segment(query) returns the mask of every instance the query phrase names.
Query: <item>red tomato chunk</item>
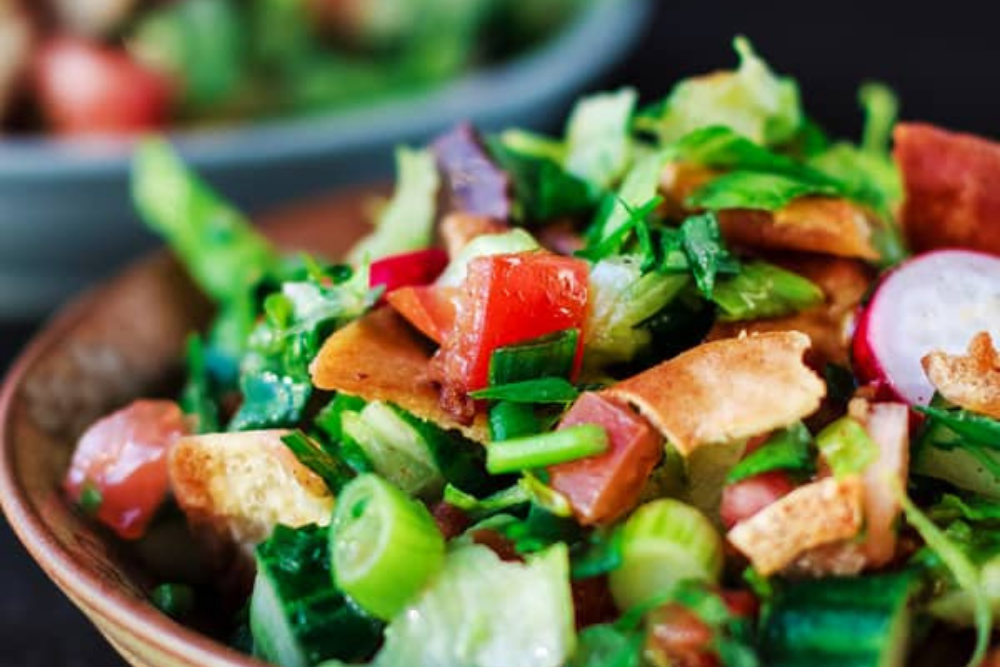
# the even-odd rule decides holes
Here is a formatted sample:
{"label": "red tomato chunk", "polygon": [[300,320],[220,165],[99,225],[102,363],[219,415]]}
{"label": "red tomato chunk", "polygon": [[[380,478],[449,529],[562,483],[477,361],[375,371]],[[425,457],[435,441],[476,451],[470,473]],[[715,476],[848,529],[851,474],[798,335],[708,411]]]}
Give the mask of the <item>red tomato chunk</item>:
{"label": "red tomato chunk", "polygon": [[794,490],[795,485],[784,471],[773,471],[754,476],[726,486],[723,490],[720,511],[720,515],[724,526],[728,529],[740,522],[751,517],[766,507]]}
{"label": "red tomato chunk", "polygon": [[139,133],[164,127],[168,122],[174,94],[172,84],[167,78],[132,59],[126,52],[82,39],[61,37],[48,42],[40,51],[33,66],[33,81],[44,115],[59,133],[69,135],[98,135]]}
{"label": "red tomato chunk", "polygon": [[549,467],[550,485],[568,499],[577,518],[584,524],[593,524],[613,521],[631,509],[637,501],[643,485],[663,453],[662,438],[643,418],[626,406],[603,397],[596,393],[589,392],[582,395],[562,419],[559,429],[582,424],[595,424],[605,429],[609,439],[609,449],[600,455]]}
{"label": "red tomato chunk", "polygon": [[[585,261],[538,251],[478,257],[470,262],[457,307],[457,315],[454,327],[444,342],[443,353],[444,382],[451,388],[467,392],[487,387],[490,357],[497,348],[522,342],[567,329],[576,328],[582,330],[586,315],[588,295],[588,267]],[[577,368],[582,357],[582,335],[577,356]]]}
{"label": "red tomato chunk", "polygon": [[454,288],[431,286],[414,286],[404,287],[387,294],[387,302],[405,319],[413,326],[429,338],[439,344],[443,342],[445,336],[452,329],[455,319],[455,309],[454,300],[456,292]]}
{"label": "red tomato chunk", "polygon": [[93,424],[80,439],[64,484],[65,491],[74,502],[80,502],[86,490],[99,492],[100,497],[95,516],[125,539],[135,539],[142,536],[149,522],[166,497],[169,489],[167,458],[170,447],[189,430],[183,413],[173,401],[139,400]]}

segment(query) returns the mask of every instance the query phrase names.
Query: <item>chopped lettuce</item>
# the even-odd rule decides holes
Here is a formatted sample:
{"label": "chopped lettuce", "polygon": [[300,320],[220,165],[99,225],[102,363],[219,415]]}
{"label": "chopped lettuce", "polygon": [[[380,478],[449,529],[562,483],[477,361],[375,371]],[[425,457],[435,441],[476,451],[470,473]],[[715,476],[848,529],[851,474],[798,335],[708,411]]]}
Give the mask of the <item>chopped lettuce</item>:
{"label": "chopped lettuce", "polygon": [[635,89],[626,88],[619,91],[594,95],[578,102],[571,115],[567,126],[566,151],[564,166],[569,173],[587,181],[600,189],[607,189],[622,175],[628,164],[630,149],[630,123],[637,97]]}
{"label": "chopped lettuce", "polygon": [[797,85],[791,78],[776,76],[763,60],[759,58],[746,38],[736,37],[734,46],[740,58],[739,69],[729,72],[720,72],[685,80],[676,85],[668,97],[653,114],[643,114],[640,129],[653,131],[665,142],[674,141],[699,128],[711,125],[722,125],[762,145],[777,145],[789,140],[797,133],[804,120]]}
{"label": "chopped lettuce", "polygon": [[824,302],[825,296],[821,288],[802,276],[762,261],[744,263],[737,275],[723,279],[715,288],[711,297],[718,307],[720,320],[735,321],[781,317],[813,307]]}
{"label": "chopped lettuce", "polygon": [[135,154],[132,171],[132,194],[135,205],[145,223],[164,238],[198,284],[210,297],[223,304],[241,300],[262,280],[274,271],[279,258],[271,246],[242,215],[185,166],[179,157],[164,140],[150,138],[140,143]]}
{"label": "chopped lettuce", "polygon": [[833,186],[811,183],[779,174],[770,174],[747,171],[734,171],[722,175],[712,180],[694,192],[684,202],[689,208],[713,210],[740,209],[749,209],[775,211],[784,207],[794,199],[809,195],[838,195],[838,190]]}
{"label": "chopped lettuce", "polygon": [[336,329],[361,315],[376,303],[377,291],[368,290],[365,272],[359,272],[345,282],[330,284],[316,280],[284,283],[280,292],[270,295],[265,302],[265,317],[255,328],[249,338],[248,349],[240,364],[240,386],[244,400],[229,426],[230,430],[246,430],[297,425],[313,392],[309,366],[326,337]]}
{"label": "chopped lettuce", "polygon": [[576,641],[573,607],[570,591],[568,554],[565,545],[556,545],[528,559],[527,563],[503,562],[489,549],[476,545],[458,547],[447,556],[443,571],[413,604],[393,620],[387,628],[385,646],[373,662],[376,667],[561,667],[574,650]]}
{"label": "chopped lettuce", "polygon": [[651,201],[656,197],[662,170],[669,155],[662,153],[656,153],[644,157],[634,164],[625,177],[611,205],[603,208],[601,213],[592,225],[590,235],[593,242],[598,243],[613,237],[633,216],[634,209],[641,207]]}
{"label": "chopped lettuce", "polygon": [[641,325],[671,302],[689,282],[688,276],[680,273],[664,275],[654,272],[643,274],[640,259],[630,256],[619,256],[597,262],[592,268],[589,279],[591,304],[586,328],[585,361],[588,367],[600,367],[611,363],[632,361],[651,341],[651,333]]}
{"label": "chopped lettuce", "polygon": [[428,150],[414,150],[403,147],[397,150],[397,186],[392,198],[379,215],[374,231],[351,250],[350,259],[354,263],[425,248],[431,243],[436,210],[439,176],[433,153]]}
{"label": "chopped lettuce", "polygon": [[[491,138],[488,142],[490,153],[512,180],[515,197],[513,211],[514,217],[523,222],[542,222],[562,216],[582,215],[594,207],[594,187],[584,180],[567,171],[560,161],[555,160],[556,145],[551,144],[540,146],[537,139],[526,143],[524,134],[514,135],[517,139],[509,144],[510,136],[506,133],[499,138]],[[562,146],[558,145],[559,151],[564,153]]]}
{"label": "chopped lettuce", "polygon": [[438,279],[436,285],[445,287],[459,287],[464,281],[467,273],[468,265],[475,257],[535,250],[540,247],[538,243],[530,233],[520,228],[516,228],[509,231],[497,234],[489,234],[478,236],[468,243],[450,262],[446,269]]}

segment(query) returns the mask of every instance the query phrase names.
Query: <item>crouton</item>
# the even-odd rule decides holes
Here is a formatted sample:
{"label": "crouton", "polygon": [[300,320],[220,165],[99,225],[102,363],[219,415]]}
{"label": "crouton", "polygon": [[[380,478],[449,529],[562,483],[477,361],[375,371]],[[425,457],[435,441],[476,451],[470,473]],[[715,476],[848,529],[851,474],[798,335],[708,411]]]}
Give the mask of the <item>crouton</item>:
{"label": "crouton", "polygon": [[922,364],[926,374],[941,395],[949,401],[971,411],[980,413],[1000,420],[1000,355],[994,347],[989,333],[984,331],[977,334],[972,340],[965,355],[951,355],[941,351],[934,351],[923,357]]}
{"label": "crouton", "polygon": [[137,4],[139,0],[54,0],[51,4],[60,23],[71,32],[90,37],[98,37],[108,34],[123,24]]}
{"label": "crouton", "polygon": [[324,344],[311,366],[312,382],[321,389],[340,391],[371,401],[377,400],[394,404],[445,429],[458,429],[467,437],[478,442],[487,442],[488,434],[485,415],[479,414],[470,425],[461,424],[441,407],[439,390],[431,379],[429,349],[398,315],[391,308],[382,308],[368,314],[333,334]]}
{"label": "crouton", "polygon": [[609,395],[634,405],[686,458],[701,446],[730,443],[786,426],[810,414],[818,408],[825,393],[825,384],[801,360],[809,345],[809,338],[800,332],[776,332],[717,341],[701,345],[607,389]]}
{"label": "crouton", "polygon": [[813,344],[805,357],[813,368],[822,369],[828,362],[848,366],[851,331],[856,308],[871,284],[873,276],[869,268],[861,261],[837,257],[817,256],[802,256],[794,258],[779,258],[776,263],[811,280],[821,288],[826,296],[826,301],[822,304],[793,315],[773,319],[738,322],[717,322],[707,336],[708,341],[734,337],[742,332],[753,333],[780,331],[800,331],[808,336]]}
{"label": "crouton", "polygon": [[951,132],[926,124],[900,123],[894,130],[894,157],[902,173],[905,189],[905,197],[900,216],[902,228],[912,249],[919,252],[935,248],[966,247],[1000,255],[1000,143],[976,136]]}
{"label": "crouton", "polygon": [[508,230],[509,226],[494,218],[459,212],[454,212],[444,217],[439,226],[439,233],[443,242],[449,258],[455,258],[468,243],[477,237],[488,234],[497,234]]}
{"label": "crouton", "polygon": [[728,541],[749,559],[759,574],[769,576],[780,571],[814,548],[855,537],[862,527],[863,507],[863,491],[861,478],[855,474],[839,479],[827,478],[802,486],[732,528],[727,535]]}
{"label": "crouton", "polygon": [[322,479],[299,461],[280,439],[288,431],[270,430],[190,436],[179,440],[172,449],[169,461],[169,472],[175,499],[197,535],[206,539],[210,548],[234,543],[250,554],[257,544],[266,539],[278,523],[294,527],[312,523],[324,525],[329,522],[335,498]]}
{"label": "crouton", "polygon": [[752,248],[801,251],[869,260],[879,260],[879,254],[872,242],[874,228],[878,223],[866,209],[846,199],[811,196],[795,199],[776,212],[756,210],[737,209],[718,211],[718,218],[722,234],[729,243]]}

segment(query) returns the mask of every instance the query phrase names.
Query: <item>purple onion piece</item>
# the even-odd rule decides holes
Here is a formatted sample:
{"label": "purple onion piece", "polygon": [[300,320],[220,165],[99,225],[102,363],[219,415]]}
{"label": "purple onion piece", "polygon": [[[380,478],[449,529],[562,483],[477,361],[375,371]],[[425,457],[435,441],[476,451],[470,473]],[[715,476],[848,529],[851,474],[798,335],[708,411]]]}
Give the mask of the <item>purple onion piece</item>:
{"label": "purple onion piece", "polygon": [[432,146],[439,168],[448,185],[452,204],[457,210],[471,214],[506,221],[510,215],[512,206],[511,182],[507,173],[498,166],[489,155],[476,129],[470,123],[461,123],[435,140]]}

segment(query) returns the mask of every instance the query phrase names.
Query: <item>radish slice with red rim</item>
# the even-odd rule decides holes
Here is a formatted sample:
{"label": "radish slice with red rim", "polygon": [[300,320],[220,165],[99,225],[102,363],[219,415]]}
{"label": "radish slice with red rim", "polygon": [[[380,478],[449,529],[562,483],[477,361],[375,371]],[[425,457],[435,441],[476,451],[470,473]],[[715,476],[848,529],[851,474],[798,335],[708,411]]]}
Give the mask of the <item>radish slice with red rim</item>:
{"label": "radish slice with red rim", "polygon": [[941,250],[918,256],[904,263],[884,277],[860,319],[853,340],[854,370],[862,381],[880,383],[894,395],[912,405],[927,405],[935,392],[921,365],[921,358],[935,349],[954,354],[963,353],[975,333],[986,331],[1000,342],[1000,258],[967,250]]}

